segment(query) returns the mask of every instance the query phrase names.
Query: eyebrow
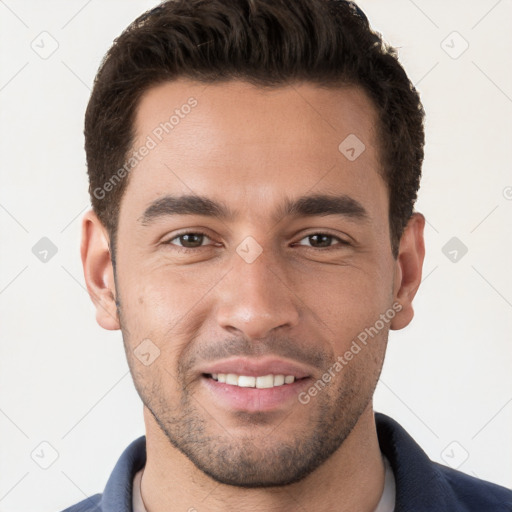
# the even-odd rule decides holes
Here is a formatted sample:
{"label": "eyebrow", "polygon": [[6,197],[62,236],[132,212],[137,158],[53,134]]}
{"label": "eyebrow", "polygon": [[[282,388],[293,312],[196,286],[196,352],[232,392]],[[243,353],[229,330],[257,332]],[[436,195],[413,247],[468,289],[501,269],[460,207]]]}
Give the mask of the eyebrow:
{"label": "eyebrow", "polygon": [[[336,215],[360,221],[369,221],[368,213],[361,203],[347,195],[338,195],[316,194],[293,199],[287,198],[284,203],[277,210],[272,219],[277,221],[289,216],[304,217]],[[148,206],[139,220],[144,227],[161,218],[179,215],[200,215],[228,221],[236,218],[237,212],[232,210],[222,203],[214,201],[205,196],[193,195],[187,195],[179,196],[167,195],[156,200]]]}

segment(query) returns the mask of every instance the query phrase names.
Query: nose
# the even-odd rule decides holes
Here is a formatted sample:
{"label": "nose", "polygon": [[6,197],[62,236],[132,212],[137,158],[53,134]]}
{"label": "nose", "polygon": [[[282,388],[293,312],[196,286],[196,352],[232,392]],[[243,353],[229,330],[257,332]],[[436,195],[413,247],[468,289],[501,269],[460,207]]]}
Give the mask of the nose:
{"label": "nose", "polygon": [[293,290],[293,284],[286,271],[282,268],[285,262],[280,264],[269,254],[264,251],[254,262],[248,263],[234,254],[234,265],[217,288],[217,306],[216,311],[218,325],[232,333],[237,331],[252,340],[263,339],[279,328],[293,328],[298,324],[300,313],[298,306],[300,302]]}

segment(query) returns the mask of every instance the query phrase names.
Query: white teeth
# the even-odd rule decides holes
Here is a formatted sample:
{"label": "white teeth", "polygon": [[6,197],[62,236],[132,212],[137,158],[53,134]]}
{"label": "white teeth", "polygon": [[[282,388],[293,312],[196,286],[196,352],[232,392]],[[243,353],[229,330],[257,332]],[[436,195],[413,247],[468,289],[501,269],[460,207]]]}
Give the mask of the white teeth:
{"label": "white teeth", "polygon": [[226,383],[232,385],[238,385],[238,376],[235,374],[227,374],[226,379]]}
{"label": "white teeth", "polygon": [[242,375],[238,377],[238,386],[241,387],[255,387],[256,383],[256,377],[252,376],[244,376]]}
{"label": "white teeth", "polygon": [[231,374],[213,373],[211,375],[213,379],[218,381],[218,382],[241,387],[248,387],[262,389],[270,388],[292,383],[295,381],[295,377],[291,375],[286,376],[282,374],[275,375],[271,374],[256,377],[250,376]]}
{"label": "white teeth", "polygon": [[276,386],[280,386],[284,384],[285,382],[285,376],[283,375],[275,375],[273,378],[273,385]]}
{"label": "white teeth", "polygon": [[274,386],[273,382],[274,380],[273,375],[267,375],[265,376],[258,376],[256,379],[256,388],[262,389],[266,388],[270,388]]}

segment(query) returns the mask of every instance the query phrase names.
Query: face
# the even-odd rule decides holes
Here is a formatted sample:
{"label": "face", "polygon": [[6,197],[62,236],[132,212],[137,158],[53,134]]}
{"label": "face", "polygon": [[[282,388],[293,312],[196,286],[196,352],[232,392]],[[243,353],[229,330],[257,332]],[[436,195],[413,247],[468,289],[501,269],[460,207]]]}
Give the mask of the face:
{"label": "face", "polygon": [[[221,483],[250,487],[284,485],[302,479],[335,453],[370,405],[383,362],[389,329],[407,324],[410,308],[400,284],[407,273],[392,256],[388,218],[388,191],[381,175],[375,129],[377,117],[370,101],[359,88],[323,89],[311,84],[263,89],[238,81],[207,85],[182,80],[153,87],[145,93],[137,109],[135,150],[142,156],[132,171],[121,203],[117,238],[115,296],[128,360],[138,394],[169,442],[189,458],[202,471]],[[116,328],[109,320],[103,320],[106,328]]]}

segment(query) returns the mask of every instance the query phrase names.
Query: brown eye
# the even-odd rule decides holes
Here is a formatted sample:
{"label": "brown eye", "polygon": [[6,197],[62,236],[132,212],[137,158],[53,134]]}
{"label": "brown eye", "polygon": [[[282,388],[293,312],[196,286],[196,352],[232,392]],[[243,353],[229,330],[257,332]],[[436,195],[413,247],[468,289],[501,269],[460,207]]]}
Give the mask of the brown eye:
{"label": "brown eye", "polygon": [[170,245],[176,245],[180,247],[192,249],[197,248],[203,246],[204,239],[211,240],[204,233],[194,232],[187,233],[181,234],[171,239],[166,243]]}
{"label": "brown eye", "polygon": [[[348,242],[341,239],[332,235],[324,233],[317,233],[306,236],[299,243],[299,245],[304,245],[309,246],[313,248],[329,248],[335,245],[348,245]],[[300,243],[305,240],[309,242],[308,244]]]}
{"label": "brown eye", "polygon": [[333,238],[333,237],[329,235],[320,234],[317,234],[313,235],[309,235],[308,239],[313,247],[327,247],[331,245]]}

